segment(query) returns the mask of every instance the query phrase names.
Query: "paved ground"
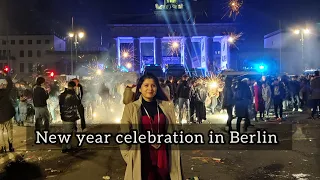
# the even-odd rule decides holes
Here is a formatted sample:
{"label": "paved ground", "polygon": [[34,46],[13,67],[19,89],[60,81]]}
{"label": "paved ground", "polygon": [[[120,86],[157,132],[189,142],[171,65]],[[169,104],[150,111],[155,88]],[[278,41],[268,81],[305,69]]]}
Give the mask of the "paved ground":
{"label": "paved ground", "polygon": [[[204,180],[237,180],[260,179],[280,180],[303,179],[320,179],[320,119],[316,120],[307,120],[307,115],[299,113],[294,115],[289,114],[287,120],[281,124],[293,124],[293,128],[294,133],[293,138],[292,150],[216,150],[214,146],[211,150],[182,150],[182,156],[184,175],[187,177],[197,176]],[[41,150],[30,147],[26,147],[26,141],[33,141],[32,137],[26,137],[26,127],[14,127],[15,146],[17,150],[15,153],[9,153],[1,157],[0,162],[2,166],[9,160],[21,155],[27,161],[37,166],[47,179],[68,180],[72,179],[83,180],[93,180],[107,178],[108,175],[112,180],[123,179],[125,164],[121,157],[120,153],[116,146],[104,150],[102,148],[81,150],[77,152],[68,154],[62,154],[58,146],[51,146]],[[208,123],[224,123],[217,117],[221,115],[208,115]],[[258,122],[255,128],[268,124],[279,124],[276,122]],[[32,171],[28,169],[27,172]]]}

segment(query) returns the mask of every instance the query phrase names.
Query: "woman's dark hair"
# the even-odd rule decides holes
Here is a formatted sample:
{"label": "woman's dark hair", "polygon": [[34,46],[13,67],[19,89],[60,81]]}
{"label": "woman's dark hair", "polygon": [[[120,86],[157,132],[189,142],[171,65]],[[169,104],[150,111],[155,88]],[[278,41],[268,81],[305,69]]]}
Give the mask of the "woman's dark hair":
{"label": "woman's dark hair", "polygon": [[77,84],[73,81],[69,81],[68,83],[68,87],[74,88],[76,85]]}
{"label": "woman's dark hair", "polygon": [[40,85],[39,86],[45,82],[45,79],[42,77],[38,77],[36,81],[36,85]]}
{"label": "woman's dark hair", "polygon": [[166,82],[165,81],[163,78],[159,78],[159,82],[162,83]]}
{"label": "woman's dark hair", "polygon": [[168,99],[164,92],[162,90],[160,86],[158,78],[152,74],[148,73],[145,74],[139,78],[136,89],[135,98],[135,100],[138,100],[141,94],[141,92],[139,90],[141,87],[143,83],[146,79],[153,79],[156,85],[157,89],[157,90],[156,94],[154,98],[158,100],[161,100],[168,101]]}

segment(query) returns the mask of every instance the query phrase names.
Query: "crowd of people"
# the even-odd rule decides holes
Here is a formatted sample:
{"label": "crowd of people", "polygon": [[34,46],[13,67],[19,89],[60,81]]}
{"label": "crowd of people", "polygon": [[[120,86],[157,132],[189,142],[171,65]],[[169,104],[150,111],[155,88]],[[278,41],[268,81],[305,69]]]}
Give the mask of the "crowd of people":
{"label": "crowd of people", "polygon": [[[221,113],[221,111],[226,111],[228,115],[227,128],[232,131],[231,121],[237,116],[237,130],[240,131],[240,124],[242,119],[245,119],[244,131],[251,125],[251,120],[262,121],[271,120],[271,111],[276,120],[280,121],[284,119],[283,112],[287,110],[300,111],[306,111],[310,112],[310,119],[314,119],[318,117],[317,112],[320,96],[320,84],[319,73],[317,70],[313,76],[290,76],[285,75],[278,77],[263,76],[262,78],[256,79],[252,77],[248,78],[237,77],[233,78],[227,77],[223,77],[216,78],[213,82],[212,77],[202,78],[189,77],[185,75],[177,79],[171,76],[166,80],[162,78],[158,79],[160,88],[169,101],[173,102],[175,106],[178,123],[201,123],[207,119],[207,114]],[[13,113],[13,122],[22,127],[28,121],[35,124],[35,130],[49,130],[50,123],[70,121],[65,119],[71,116],[75,116],[70,119],[80,119],[81,130],[86,130],[86,119],[92,119],[94,115],[95,109],[101,105],[106,110],[110,110],[114,102],[118,103],[129,104],[136,98],[136,85],[131,84],[127,81],[122,83],[115,84],[111,91],[107,83],[95,83],[92,81],[84,81],[85,87],[84,89],[77,78],[67,83],[67,86],[60,84],[56,81],[47,81],[42,77],[38,77],[34,86],[30,83],[22,82],[12,82],[9,76],[2,72],[1,73],[3,77],[0,79],[1,85],[1,101],[5,102],[10,101],[10,103],[1,103],[0,110],[6,115],[0,118],[4,122],[3,127],[11,132],[12,126],[9,120]],[[9,137],[9,151],[13,151],[12,138],[12,133],[8,133]],[[70,103],[66,97],[73,97],[73,90],[77,96]],[[4,143],[1,147],[3,153],[6,149]]]}
{"label": "crowd of people", "polygon": [[[0,153],[3,153],[7,151],[13,152],[13,124],[20,126],[25,126],[34,125],[36,131],[50,131],[50,124],[63,124],[65,134],[66,133],[71,133],[75,131],[86,131],[86,121],[93,118],[95,109],[101,106],[105,110],[109,110],[113,102],[121,102],[122,86],[124,87],[124,83],[115,84],[115,86],[111,91],[105,83],[98,83],[95,81],[83,81],[85,88],[80,83],[79,79],[75,78],[68,82],[63,82],[63,83],[42,77],[37,77],[34,84],[23,81],[12,80],[9,74],[0,71],[0,123],[1,127],[0,138],[1,142]],[[7,149],[6,142],[7,141],[4,135],[4,131],[6,131],[8,136],[9,149]],[[70,146],[63,146],[63,152],[67,152]],[[75,124],[79,121],[80,128]]]}
{"label": "crowd of people", "polygon": [[[317,115],[320,97],[320,84],[319,71],[315,71],[314,75],[303,76],[291,76],[285,75],[277,77],[268,76],[252,77],[247,78],[241,77],[219,77],[212,81],[212,77],[202,78],[190,78],[186,75],[182,76],[180,79],[176,80],[170,75],[166,81],[163,79],[159,79],[160,86],[163,92],[167,95],[168,99],[174,103],[177,110],[178,118],[178,123],[182,124],[184,119],[189,123],[197,123],[201,124],[206,118],[207,113],[213,114],[220,113],[223,109],[228,115],[227,128],[232,131],[231,121],[237,116],[237,130],[240,131],[240,124],[242,119],[245,119],[244,131],[251,125],[251,120],[259,121],[265,121],[272,120],[271,111],[274,116],[275,120],[279,121],[284,120],[283,111],[305,111],[310,113],[310,119],[314,119],[320,116]],[[132,102],[135,96],[135,85],[127,85],[124,95],[124,105]],[[212,86],[213,82],[217,85]]]}
{"label": "crowd of people", "polygon": [[[178,130],[176,124],[182,124],[184,119],[190,123],[196,123],[200,124],[207,119],[207,113],[220,113],[225,110],[229,116],[226,125],[228,131],[232,130],[231,122],[236,117],[236,130],[240,132],[241,119],[245,119],[244,132],[251,124],[251,120],[262,121],[271,120],[271,108],[276,121],[283,121],[283,111],[287,110],[296,111],[305,111],[310,113],[310,120],[319,117],[320,87],[320,80],[319,71],[315,72],[313,76],[285,76],[278,77],[262,76],[262,78],[224,77],[217,77],[213,81],[212,77],[202,78],[190,78],[186,74],[177,80],[170,76],[167,80],[155,77],[151,74],[142,75],[135,84],[129,82],[116,84],[114,90],[110,90],[106,83],[93,84],[84,81],[85,87],[77,79],[73,79],[64,86],[54,81],[48,85],[44,77],[38,77],[34,86],[27,86],[23,84],[14,83],[9,75],[1,71],[0,84],[0,127],[1,153],[6,152],[6,140],[4,136],[4,130],[8,136],[7,140],[10,153],[14,151],[13,142],[13,121],[21,127],[29,119],[34,120],[35,129],[39,131],[50,131],[50,123],[60,118],[62,122],[64,134],[82,131],[86,130],[86,122],[89,106],[92,110],[101,104],[106,110],[111,108],[110,101],[117,101],[125,105],[120,127],[120,133],[129,133],[135,129],[139,129],[143,133],[149,131],[156,133],[171,133]],[[177,145],[157,144],[128,145],[123,143],[120,149],[127,166],[124,179],[133,179],[139,177],[143,179],[157,179],[154,177],[161,177],[161,179],[183,179],[180,153]],[[62,144],[62,153],[72,151],[71,144]],[[81,130],[77,129],[76,122],[80,120]],[[57,108],[60,115],[55,115]],[[89,91],[85,89],[95,89]]]}

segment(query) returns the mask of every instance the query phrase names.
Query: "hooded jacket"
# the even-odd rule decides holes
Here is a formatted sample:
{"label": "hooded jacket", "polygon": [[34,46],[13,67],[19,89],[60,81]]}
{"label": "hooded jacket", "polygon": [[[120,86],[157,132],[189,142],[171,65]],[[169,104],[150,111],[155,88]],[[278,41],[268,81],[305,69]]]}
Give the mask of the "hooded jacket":
{"label": "hooded jacket", "polygon": [[3,123],[9,121],[15,114],[15,110],[12,104],[11,98],[10,97],[11,91],[13,87],[12,79],[8,76],[5,77],[5,78],[7,82],[7,87],[4,89],[0,89],[0,123]]}

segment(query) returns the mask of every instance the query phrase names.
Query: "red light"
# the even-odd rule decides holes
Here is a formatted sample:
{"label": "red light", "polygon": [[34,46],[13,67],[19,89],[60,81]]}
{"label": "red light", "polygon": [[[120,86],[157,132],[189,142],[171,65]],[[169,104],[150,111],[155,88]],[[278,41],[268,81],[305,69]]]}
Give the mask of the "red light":
{"label": "red light", "polygon": [[9,67],[7,66],[5,66],[4,69],[5,72],[9,72]]}
{"label": "red light", "polygon": [[54,73],[52,71],[50,74],[50,77],[54,77]]}

